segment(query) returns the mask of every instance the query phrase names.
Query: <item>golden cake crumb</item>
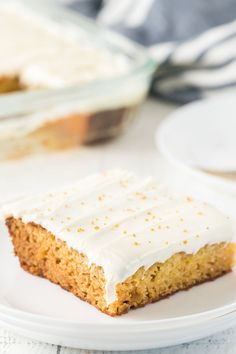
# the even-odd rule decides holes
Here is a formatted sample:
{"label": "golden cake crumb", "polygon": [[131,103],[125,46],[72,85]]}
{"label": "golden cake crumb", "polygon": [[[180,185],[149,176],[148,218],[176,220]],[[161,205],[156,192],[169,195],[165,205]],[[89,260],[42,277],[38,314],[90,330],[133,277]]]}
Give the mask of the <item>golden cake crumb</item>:
{"label": "golden cake crumb", "polygon": [[[15,253],[19,258],[22,268],[33,274],[42,276],[59,285],[70,292],[95,306],[102,311],[112,316],[120,315],[127,312],[129,309],[139,307],[151,302],[157,301],[179,290],[188,288],[192,286],[218,277],[232,270],[234,259],[235,245],[228,243],[224,243],[208,245],[199,250],[196,254],[177,253],[163,263],[156,263],[146,270],[142,267],[134,274],[123,282],[116,286],[117,300],[107,306],[105,292],[106,282],[102,268],[94,264],[88,267],[88,262],[86,256],[68,247],[66,243],[55,238],[55,236],[40,226],[32,223],[24,224],[20,219],[8,218],[6,221],[13,242]],[[140,245],[136,241],[135,246]]]}
{"label": "golden cake crumb", "polygon": [[[33,223],[24,224],[20,219],[8,218],[6,222],[13,242],[15,253],[19,258],[22,268],[33,274],[42,276],[59,285],[70,292],[95,306],[102,311],[112,316],[120,315],[130,310],[128,309],[139,307],[151,302],[157,301],[180,290],[185,289],[197,284],[213,279],[231,271],[234,263],[234,259],[235,245],[223,242],[219,244],[207,245],[199,250],[196,254],[186,254],[182,252],[175,254],[163,263],[156,263],[146,270],[142,267],[130,277],[116,286],[116,290],[117,300],[107,306],[105,292],[106,282],[103,269],[95,264],[89,266],[86,256],[68,247],[66,243],[55,238],[53,234],[47,231],[42,227]],[[135,247],[140,246],[140,242],[133,242]]]}

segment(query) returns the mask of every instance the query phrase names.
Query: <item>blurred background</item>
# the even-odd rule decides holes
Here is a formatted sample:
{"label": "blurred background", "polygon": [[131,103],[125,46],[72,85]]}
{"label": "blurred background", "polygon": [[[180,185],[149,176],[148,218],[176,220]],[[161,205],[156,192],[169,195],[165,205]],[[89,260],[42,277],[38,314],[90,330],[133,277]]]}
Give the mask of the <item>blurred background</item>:
{"label": "blurred background", "polygon": [[227,0],[223,2],[219,0],[199,1],[189,0],[181,0],[177,2],[173,0],[141,0],[137,1],[131,0],[122,0],[118,3],[113,0],[102,1],[92,0],[61,0],[61,2],[73,9],[94,19],[100,24],[107,26],[120,33],[145,46],[153,57],[157,60],[158,66],[157,74],[154,79],[151,92],[157,97],[161,97],[174,102],[183,103],[198,99],[225,89],[235,87],[236,81],[236,67],[235,63],[236,47],[236,2],[232,0]]}
{"label": "blurred background", "polygon": [[[1,20],[0,27],[0,39],[3,47],[0,56],[0,169],[2,203],[33,191],[46,189],[63,184],[95,171],[115,167],[130,169],[141,174],[154,174],[163,182],[182,192],[191,192],[231,210],[236,195],[235,184],[236,158],[235,128],[236,42],[236,1],[202,0],[137,0],[44,0],[39,3],[34,0],[0,1]],[[223,192],[222,202],[215,196]]]}

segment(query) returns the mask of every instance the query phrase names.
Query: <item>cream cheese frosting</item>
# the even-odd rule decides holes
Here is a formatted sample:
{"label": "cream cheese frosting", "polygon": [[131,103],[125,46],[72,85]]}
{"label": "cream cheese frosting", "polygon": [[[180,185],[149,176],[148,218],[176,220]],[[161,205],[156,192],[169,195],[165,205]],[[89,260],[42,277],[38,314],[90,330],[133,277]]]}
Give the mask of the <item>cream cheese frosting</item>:
{"label": "cream cheese frosting", "polygon": [[5,206],[2,211],[5,217],[10,216],[21,218],[24,223],[33,222],[40,225],[55,235],[56,238],[65,241],[68,246],[87,256],[89,266],[93,263],[103,268],[106,280],[106,286],[107,304],[112,303],[116,298],[116,285],[135,273],[142,266],[147,269],[156,262],[163,262],[174,254],[179,252],[194,253],[207,244],[211,244],[232,241],[234,229],[230,219],[214,208],[203,202],[187,197],[170,195],[166,188],[160,185],[152,178],[142,179],[129,172],[118,170],[114,170],[97,174],[84,179],[67,188],[42,195],[28,197]]}
{"label": "cream cheese frosting", "polygon": [[20,75],[21,81],[28,86],[37,87],[58,88],[70,84],[82,84],[96,80],[116,77],[126,73],[130,65],[128,59],[124,56],[118,53],[114,53],[104,46],[100,45],[91,38],[86,31],[78,26],[73,28],[72,25],[63,23],[61,25],[52,19],[36,14],[25,5],[13,1],[0,1],[0,41],[1,45],[0,60],[0,75]]}

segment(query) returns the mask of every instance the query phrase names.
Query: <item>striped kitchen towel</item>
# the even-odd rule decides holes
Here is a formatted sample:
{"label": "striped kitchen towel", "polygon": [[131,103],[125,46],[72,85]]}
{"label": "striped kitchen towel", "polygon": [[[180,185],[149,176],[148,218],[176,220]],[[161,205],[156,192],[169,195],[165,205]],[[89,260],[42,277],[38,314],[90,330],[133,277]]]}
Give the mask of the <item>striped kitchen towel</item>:
{"label": "striped kitchen towel", "polygon": [[64,2],[70,7],[88,16],[95,18],[98,22],[119,32],[146,46],[157,62],[157,70],[154,76],[151,91],[152,95],[180,103],[186,103],[219,92],[236,89],[236,0],[118,0],[59,0]]}

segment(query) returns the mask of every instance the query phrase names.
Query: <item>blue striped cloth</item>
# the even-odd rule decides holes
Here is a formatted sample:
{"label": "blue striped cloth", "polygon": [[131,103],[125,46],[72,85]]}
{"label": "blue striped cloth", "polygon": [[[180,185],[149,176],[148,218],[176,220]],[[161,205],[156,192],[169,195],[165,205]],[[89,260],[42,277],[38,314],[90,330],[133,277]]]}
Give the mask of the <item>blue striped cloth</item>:
{"label": "blue striped cloth", "polygon": [[185,103],[211,95],[222,91],[231,90],[236,87],[236,0],[102,0],[61,0],[73,9],[94,18],[99,22],[146,46],[150,53],[157,61],[158,65],[153,80],[151,91],[152,95],[180,103]]}

